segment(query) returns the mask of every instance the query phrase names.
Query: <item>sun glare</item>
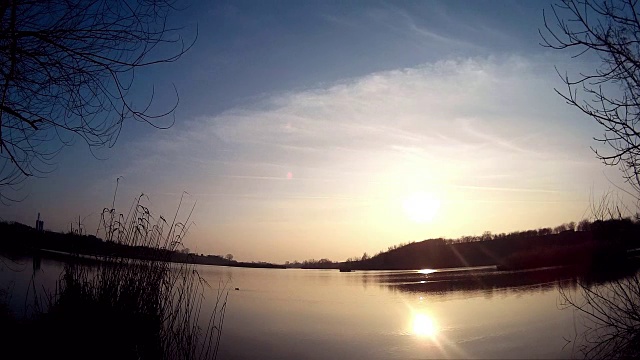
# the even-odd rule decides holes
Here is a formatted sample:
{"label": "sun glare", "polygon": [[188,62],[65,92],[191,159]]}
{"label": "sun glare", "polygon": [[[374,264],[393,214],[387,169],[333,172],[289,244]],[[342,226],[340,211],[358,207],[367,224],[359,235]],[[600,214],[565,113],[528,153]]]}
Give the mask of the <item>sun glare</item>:
{"label": "sun glare", "polygon": [[438,271],[434,269],[420,269],[422,270],[418,270],[418,273],[427,275],[428,274],[434,273]]}
{"label": "sun glare", "polygon": [[435,324],[432,319],[428,316],[422,313],[414,314],[413,323],[413,333],[418,336],[423,337],[434,337],[437,332],[437,328]]}
{"label": "sun glare", "polygon": [[418,193],[414,193],[405,198],[403,202],[403,209],[408,218],[417,223],[423,223],[432,221],[440,207],[440,200],[431,193],[419,192]]}

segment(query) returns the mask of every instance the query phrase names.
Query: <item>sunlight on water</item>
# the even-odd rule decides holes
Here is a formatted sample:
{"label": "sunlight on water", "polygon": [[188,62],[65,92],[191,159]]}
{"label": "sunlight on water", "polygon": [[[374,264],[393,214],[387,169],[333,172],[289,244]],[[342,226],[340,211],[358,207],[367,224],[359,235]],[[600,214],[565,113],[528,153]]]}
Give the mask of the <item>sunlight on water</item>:
{"label": "sunlight on water", "polygon": [[436,270],[432,269],[422,269],[418,271],[419,273],[424,274],[428,274],[432,273],[437,272]]}
{"label": "sunlight on water", "polygon": [[413,325],[412,329],[414,334],[421,337],[427,337],[434,338],[437,333],[437,327],[435,323],[431,317],[425,314],[421,313],[415,313],[413,319]]}

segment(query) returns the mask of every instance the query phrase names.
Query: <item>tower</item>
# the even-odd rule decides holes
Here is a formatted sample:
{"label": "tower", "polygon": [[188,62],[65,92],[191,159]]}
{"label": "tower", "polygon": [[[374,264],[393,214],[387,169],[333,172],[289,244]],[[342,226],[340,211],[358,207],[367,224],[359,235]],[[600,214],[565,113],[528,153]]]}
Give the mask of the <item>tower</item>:
{"label": "tower", "polygon": [[44,222],[41,220],[40,219],[40,213],[38,213],[38,216],[36,222],[36,230],[39,231],[43,231],[43,226]]}

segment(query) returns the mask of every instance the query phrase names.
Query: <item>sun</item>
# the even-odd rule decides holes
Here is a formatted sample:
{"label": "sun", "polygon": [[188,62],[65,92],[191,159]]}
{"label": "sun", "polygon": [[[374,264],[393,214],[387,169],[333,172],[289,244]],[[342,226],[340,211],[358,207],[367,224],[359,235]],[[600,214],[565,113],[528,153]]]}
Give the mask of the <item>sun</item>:
{"label": "sun", "polygon": [[417,192],[406,197],[403,202],[403,209],[408,218],[417,223],[423,223],[432,221],[434,217],[437,213],[440,207],[440,201],[434,194],[423,192]]}

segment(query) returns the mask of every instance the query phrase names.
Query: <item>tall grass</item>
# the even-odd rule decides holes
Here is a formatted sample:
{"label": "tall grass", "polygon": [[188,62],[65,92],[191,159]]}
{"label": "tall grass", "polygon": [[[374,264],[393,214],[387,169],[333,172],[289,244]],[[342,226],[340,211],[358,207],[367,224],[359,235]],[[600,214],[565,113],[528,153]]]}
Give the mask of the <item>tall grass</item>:
{"label": "tall grass", "polygon": [[[182,242],[187,233],[193,207],[184,221],[177,221],[183,198],[172,221],[168,221],[162,216],[156,218],[142,202],[142,195],[134,201],[127,215],[117,213],[114,206],[103,210],[97,234],[105,240],[146,249],[155,256],[156,260],[144,260],[124,257],[100,255],[95,265],[91,266],[73,261],[66,264],[54,292],[48,296],[47,305],[42,307],[35,329],[29,336],[36,337],[39,348],[32,355],[59,355],[63,358],[174,359],[211,359],[217,356],[228,293],[225,284],[220,283],[215,299],[205,299],[204,292],[209,286],[192,264],[169,262],[171,254],[183,247]],[[211,313],[201,318],[204,300],[213,301]]]}

